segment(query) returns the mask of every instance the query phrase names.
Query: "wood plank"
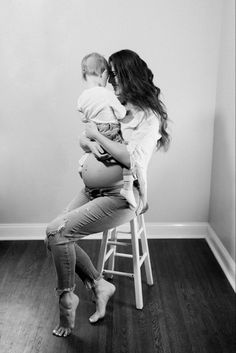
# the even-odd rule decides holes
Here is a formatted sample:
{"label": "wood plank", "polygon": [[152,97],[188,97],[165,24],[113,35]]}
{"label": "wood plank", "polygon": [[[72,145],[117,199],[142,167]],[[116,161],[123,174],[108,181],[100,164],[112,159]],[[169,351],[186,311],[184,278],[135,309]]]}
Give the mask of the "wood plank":
{"label": "wood plank", "polygon": [[[57,298],[54,292],[55,282],[55,273],[51,257],[47,254],[43,241],[0,242],[0,353],[69,353],[73,352],[100,353],[228,353],[236,351],[235,332],[235,294],[210,250],[205,240],[180,240],[149,240],[151,259],[153,269],[154,285],[149,287],[143,279],[144,310],[135,309],[134,287],[132,278],[114,277],[113,281],[117,288],[115,295],[109,303],[106,318],[94,326],[87,320],[96,308],[88,292],[78,278],[76,292],[80,298],[80,304],[77,311],[74,333],[66,339],[53,336],[51,332],[57,322],[58,315],[57,306]],[[100,242],[96,240],[84,240],[80,243],[96,263]],[[120,271],[131,271],[131,260],[118,258],[117,262]]]}

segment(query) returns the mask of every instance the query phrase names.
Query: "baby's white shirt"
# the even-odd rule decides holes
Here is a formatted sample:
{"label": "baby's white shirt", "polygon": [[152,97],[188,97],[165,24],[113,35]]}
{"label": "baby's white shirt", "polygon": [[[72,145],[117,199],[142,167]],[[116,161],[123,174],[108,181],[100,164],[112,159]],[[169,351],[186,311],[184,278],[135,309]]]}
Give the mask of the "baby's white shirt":
{"label": "baby's white shirt", "polygon": [[91,120],[96,123],[113,123],[118,121],[124,118],[126,114],[126,110],[124,106],[120,102],[114,93],[106,88],[101,86],[98,86],[86,89],[85,89],[79,97],[78,99],[77,106],[78,111],[82,113],[86,122]]}

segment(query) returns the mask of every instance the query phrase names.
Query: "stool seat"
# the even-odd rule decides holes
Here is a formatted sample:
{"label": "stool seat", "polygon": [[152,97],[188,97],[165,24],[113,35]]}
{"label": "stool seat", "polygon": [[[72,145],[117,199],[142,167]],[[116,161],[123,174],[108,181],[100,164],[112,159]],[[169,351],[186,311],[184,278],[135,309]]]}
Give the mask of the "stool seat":
{"label": "stool seat", "polygon": [[[143,214],[137,216],[129,222],[129,231],[122,231],[118,227],[104,231],[101,243],[97,267],[99,272],[105,274],[111,278],[115,275],[118,275],[130,277],[134,279],[135,295],[136,309],[143,309],[143,297],[142,290],[141,267],[144,263],[146,277],[148,285],[153,285],[153,279],[150,258],[145,223]],[[133,272],[122,272],[115,269],[115,258],[118,257],[129,258],[133,259]],[[128,234],[131,241],[132,253],[129,254],[116,251],[118,246],[125,247],[131,244],[118,239],[118,234]],[[139,239],[140,239],[141,251],[140,253]]]}

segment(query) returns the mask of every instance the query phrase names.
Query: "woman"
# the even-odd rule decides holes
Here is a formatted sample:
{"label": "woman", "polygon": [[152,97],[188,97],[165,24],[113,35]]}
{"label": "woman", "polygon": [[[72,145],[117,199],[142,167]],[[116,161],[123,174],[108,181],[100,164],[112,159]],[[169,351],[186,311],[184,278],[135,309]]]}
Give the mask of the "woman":
{"label": "woman", "polygon": [[[57,290],[59,297],[60,323],[54,330],[53,334],[64,337],[70,334],[74,326],[75,314],[79,301],[78,296],[74,294],[75,284],[75,272],[80,277],[87,287],[94,292],[96,303],[96,311],[89,319],[92,324],[105,316],[106,306],[108,301],[115,291],[115,286],[103,278],[93,265],[89,257],[78,244],[78,239],[90,234],[104,231],[129,221],[138,213],[144,211],[139,195],[138,182],[134,187],[134,194],[138,206],[136,210],[130,209],[127,200],[119,193],[123,183],[122,167],[131,168],[138,181],[146,186],[146,173],[147,165],[155,148],[167,147],[169,143],[169,136],[166,130],[168,118],[163,105],[159,99],[160,91],[153,83],[153,74],[144,61],[134,52],[130,50],[122,50],[111,55],[109,59],[110,71],[109,81],[113,86],[116,94],[127,109],[127,115],[121,126],[122,134],[126,144],[112,141],[98,132],[95,123],[87,124],[85,137],[81,139],[81,147],[90,154],[83,166],[82,175],[85,187],[72,201],[63,213],[47,226],[47,238],[48,246],[52,253],[57,275],[58,285]],[[108,165],[99,160],[105,149],[118,163]]]}

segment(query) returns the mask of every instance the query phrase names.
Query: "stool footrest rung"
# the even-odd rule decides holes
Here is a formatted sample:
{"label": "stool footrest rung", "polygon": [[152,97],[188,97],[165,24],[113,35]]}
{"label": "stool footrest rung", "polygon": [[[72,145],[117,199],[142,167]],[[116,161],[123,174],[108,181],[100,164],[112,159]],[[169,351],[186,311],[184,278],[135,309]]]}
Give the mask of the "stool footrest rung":
{"label": "stool footrest rung", "polygon": [[[123,231],[117,230],[117,235],[120,234],[126,234],[130,235],[130,231]],[[141,233],[145,230],[142,228],[140,228],[137,233],[138,238],[140,238]]]}
{"label": "stool footrest rung", "polygon": [[114,245],[119,246],[119,245],[124,246],[128,246],[132,245],[129,243],[117,241],[114,241],[108,240],[108,242],[106,242],[110,245]]}
{"label": "stool footrest rung", "polygon": [[104,268],[103,273],[106,274],[120,275],[123,276],[132,277],[133,279],[134,275],[133,273],[122,272],[113,270],[105,270]]}
{"label": "stool footrest rung", "polygon": [[131,254],[121,253],[117,253],[116,251],[115,256],[120,257],[133,258],[133,255]]}
{"label": "stool footrest rung", "polygon": [[[104,262],[105,263],[109,258],[112,254],[113,252],[114,254],[114,256],[118,257],[129,258],[133,258],[133,255],[132,254],[122,253],[118,253],[114,251],[115,250],[111,248],[106,254]],[[146,252],[141,256],[139,258],[139,264],[138,262],[139,267],[141,267],[148,254]]]}

